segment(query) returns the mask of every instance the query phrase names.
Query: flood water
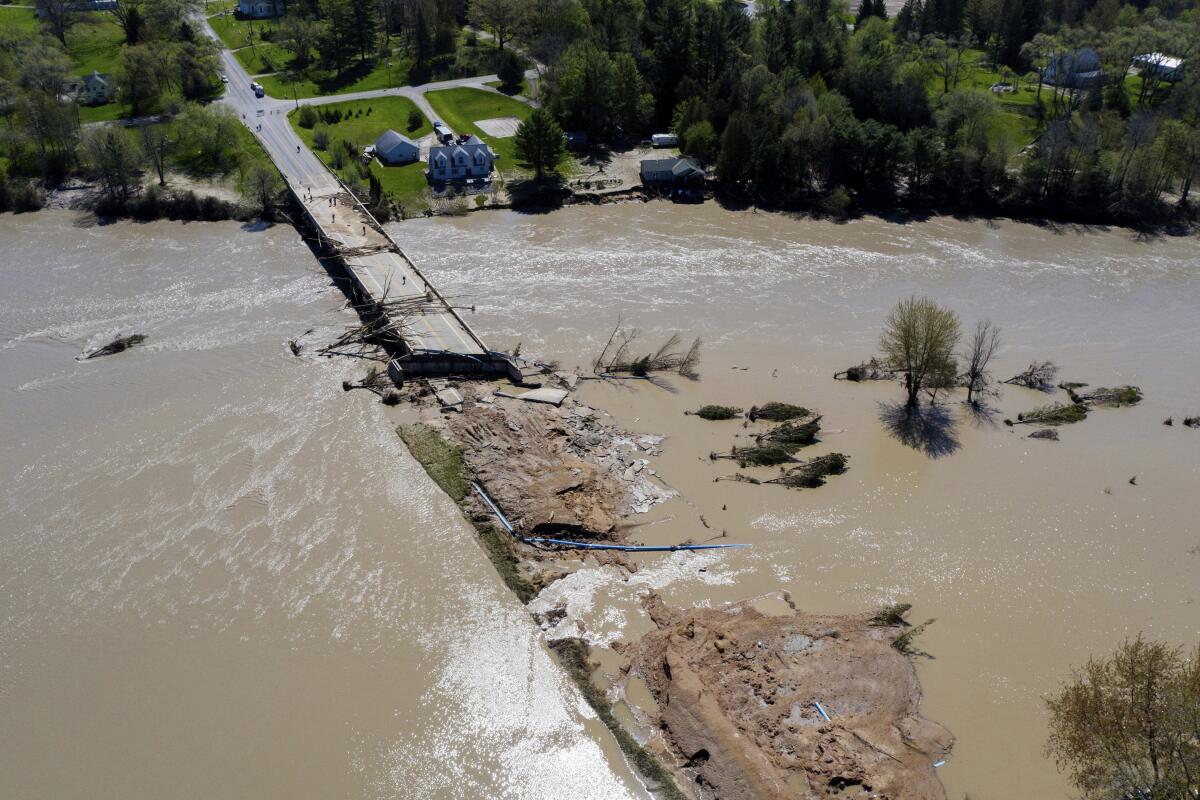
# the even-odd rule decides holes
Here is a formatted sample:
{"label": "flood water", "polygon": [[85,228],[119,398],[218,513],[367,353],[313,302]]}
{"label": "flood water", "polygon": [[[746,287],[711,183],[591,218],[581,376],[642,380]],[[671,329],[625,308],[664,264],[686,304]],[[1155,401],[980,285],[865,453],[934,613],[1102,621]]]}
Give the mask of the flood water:
{"label": "flood water", "polygon": [[[571,208],[543,216],[491,212],[393,225],[398,240],[446,293],[479,308],[469,320],[494,348],[513,348],[587,368],[619,316],[641,330],[646,352],[673,331],[705,340],[700,381],[669,378],[669,389],[633,382],[584,385],[582,399],[612,412],[623,425],[670,437],[653,468],[684,496],[650,513],[636,536],[654,544],[717,536],[754,545],[748,550],[646,557],[628,580],[614,570],[586,569],[551,587],[538,602],[548,607],[564,602],[599,644],[632,638],[650,627],[637,595],[655,588],[674,604],[715,604],[785,589],[802,609],[857,612],[891,601],[912,602],[912,620],[937,619],[919,640],[925,714],[948,726],[958,738],[953,756],[939,772],[952,799],[1068,798],[1071,789],[1042,753],[1046,730],[1042,698],[1087,659],[1138,633],[1192,646],[1200,636],[1200,432],[1180,426],[1180,418],[1200,413],[1200,378],[1194,342],[1200,313],[1200,244],[1193,238],[1139,241],[1126,231],[1044,229],[1022,224],[937,220],[904,225],[869,219],[841,225],[768,214],[658,203]],[[928,294],[957,311],[966,328],[988,316],[1002,327],[1004,344],[994,370],[1006,378],[1037,358],[1061,364],[1061,379],[1100,385],[1137,384],[1147,399],[1134,409],[1098,409],[1082,424],[1061,428],[1059,443],[1027,439],[1029,426],[1006,427],[1002,420],[1057,398],[1010,386],[990,401],[995,413],[973,416],[956,401],[918,435],[896,424],[900,389],[891,383],[851,384],[832,380],[833,373],[874,354],[882,321],[899,297]],[[771,400],[798,402],[824,413],[822,440],[810,454],[838,451],[850,456],[850,471],[815,491],[713,480],[739,471],[733,463],[707,457],[738,442],[739,423],[707,423],[682,413],[707,402],[747,406]]]}
{"label": "flood water", "polygon": [[[293,229],[244,230],[234,223],[83,226],[75,214],[44,212],[20,217],[0,216],[0,478],[0,798],[340,797],[626,798],[643,796],[611,740],[574,688],[553,665],[528,614],[500,582],[456,510],[405,451],[375,398],[341,391],[341,380],[362,375],[362,365],[291,356],[285,341],[312,327],[325,342],[354,317]],[[86,364],[74,360],[81,351],[134,331],[150,336],[144,347]]]}

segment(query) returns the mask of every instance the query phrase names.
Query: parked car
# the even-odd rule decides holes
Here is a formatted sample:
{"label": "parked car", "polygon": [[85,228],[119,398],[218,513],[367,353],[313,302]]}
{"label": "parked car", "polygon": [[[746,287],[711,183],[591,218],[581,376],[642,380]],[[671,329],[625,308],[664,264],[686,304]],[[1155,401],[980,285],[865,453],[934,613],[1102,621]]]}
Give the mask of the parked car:
{"label": "parked car", "polygon": [[222,83],[229,83],[229,79],[225,73],[221,73],[220,72],[219,77]]}

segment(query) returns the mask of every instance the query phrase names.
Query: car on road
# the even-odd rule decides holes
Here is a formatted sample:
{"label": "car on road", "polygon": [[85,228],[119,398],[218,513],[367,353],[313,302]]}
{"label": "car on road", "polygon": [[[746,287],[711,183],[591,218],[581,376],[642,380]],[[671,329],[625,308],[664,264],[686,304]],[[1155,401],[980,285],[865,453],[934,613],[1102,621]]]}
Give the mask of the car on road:
{"label": "car on road", "polygon": [[250,87],[254,93],[256,97],[261,98],[265,96],[265,90],[259,83],[255,82],[251,82]]}
{"label": "car on road", "polygon": [[230,82],[229,81],[228,76],[224,73],[220,73],[219,76],[221,82],[226,84]]}

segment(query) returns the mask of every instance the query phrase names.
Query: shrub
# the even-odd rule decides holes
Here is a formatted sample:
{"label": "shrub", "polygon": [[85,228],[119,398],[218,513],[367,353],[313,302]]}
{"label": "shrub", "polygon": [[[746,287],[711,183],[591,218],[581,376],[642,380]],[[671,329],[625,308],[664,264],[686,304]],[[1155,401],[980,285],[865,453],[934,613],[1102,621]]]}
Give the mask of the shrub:
{"label": "shrub", "polygon": [[407,129],[411,132],[420,128],[424,120],[420,111],[415,108],[409,112],[407,119]]}
{"label": "shrub", "polygon": [[317,122],[318,118],[317,112],[310,105],[303,105],[298,112],[298,122],[301,127],[307,129],[313,129]]}
{"label": "shrub", "polygon": [[733,419],[742,413],[742,409],[737,407],[717,405],[704,405],[699,410],[693,413],[703,419],[712,421]]}
{"label": "shrub", "polygon": [[830,216],[839,219],[845,219],[849,214],[852,204],[852,200],[845,188],[839,186],[825,199],[824,206],[826,213]]}
{"label": "shrub", "polygon": [[327,150],[329,146],[331,137],[328,127],[321,126],[315,129],[313,135],[313,143],[315,148],[322,151]]}

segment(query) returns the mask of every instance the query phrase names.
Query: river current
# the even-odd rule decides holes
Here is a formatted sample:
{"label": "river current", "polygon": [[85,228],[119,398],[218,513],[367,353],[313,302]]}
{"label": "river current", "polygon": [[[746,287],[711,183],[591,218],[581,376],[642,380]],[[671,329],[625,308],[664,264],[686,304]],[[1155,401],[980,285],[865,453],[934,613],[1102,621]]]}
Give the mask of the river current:
{"label": "river current", "polygon": [[[494,212],[402,223],[391,232],[445,293],[477,309],[467,319],[490,344],[586,367],[619,316],[640,329],[647,350],[671,332],[704,338],[700,380],[583,385],[582,399],[611,412],[622,425],[669,437],[653,469],[683,496],[647,514],[635,536],[651,543],[719,535],[754,545],[748,551],[645,557],[636,576],[587,568],[553,586],[539,604],[564,604],[601,646],[649,629],[637,595],[654,588],[673,604],[715,604],[782,590],[809,611],[857,611],[891,601],[913,602],[913,621],[937,618],[919,640],[925,712],[959,737],[942,775],[952,798],[1068,797],[1068,786],[1041,754],[1046,727],[1041,699],[1077,665],[1137,632],[1185,644],[1200,637],[1200,434],[1177,423],[1200,412],[1200,381],[1194,351],[1200,295],[1200,252],[1194,239],[1138,240],[1128,233],[939,219],[901,226],[872,218],[843,225],[703,206],[656,203],[569,209],[544,216]],[[326,342],[354,319],[341,294],[292,229],[170,223],[90,225],[69,213],[0,218],[0,699],[0,795],[7,797],[408,797],[617,798],[643,795],[609,736],[549,657],[528,614],[500,583],[451,502],[437,491],[392,432],[396,420],[368,394],[340,389],[363,365],[288,353],[287,338]],[[1049,399],[1008,386],[987,415],[971,415],[956,402],[918,442],[895,425],[896,385],[834,382],[831,374],[873,354],[886,311],[908,293],[931,294],[970,324],[986,315],[1002,326],[1001,378],[1040,358],[1060,363],[1064,380],[1141,385],[1147,398],[1138,408],[1098,411],[1053,442],[1034,441],[1002,421]],[[710,401],[745,406],[774,399],[800,402],[824,413],[821,451],[847,453],[851,471],[813,492],[720,481],[737,468],[706,457],[737,442],[737,424],[706,424],[681,412]],[[150,336],[144,346],[107,359],[75,361],[81,351],[134,331]]]}

